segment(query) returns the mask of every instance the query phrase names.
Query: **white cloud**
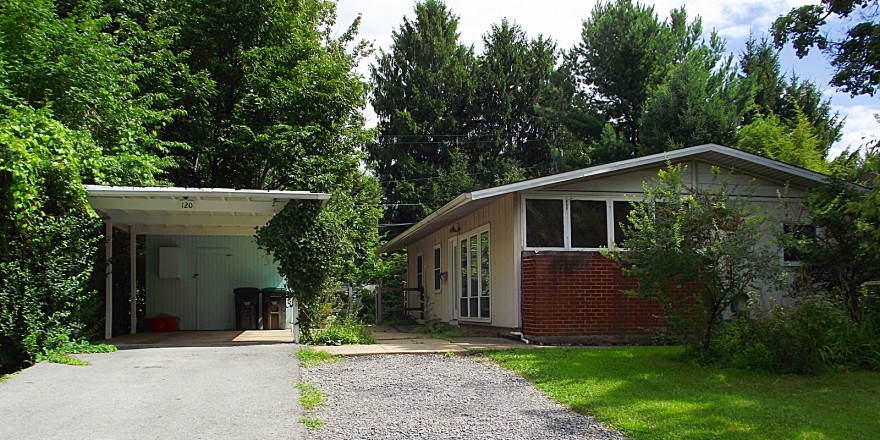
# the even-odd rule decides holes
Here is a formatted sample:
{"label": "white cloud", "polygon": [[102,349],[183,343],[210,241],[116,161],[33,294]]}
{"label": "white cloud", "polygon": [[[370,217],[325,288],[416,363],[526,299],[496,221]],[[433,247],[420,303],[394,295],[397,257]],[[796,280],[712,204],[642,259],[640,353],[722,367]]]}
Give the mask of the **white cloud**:
{"label": "white cloud", "polygon": [[834,110],[837,111],[846,118],[842,139],[831,148],[830,157],[836,156],[846,148],[853,149],[863,146],[870,139],[876,139],[880,130],[880,123],[876,120],[875,115],[880,114],[880,104],[870,105],[857,104],[849,106],[834,106]]}

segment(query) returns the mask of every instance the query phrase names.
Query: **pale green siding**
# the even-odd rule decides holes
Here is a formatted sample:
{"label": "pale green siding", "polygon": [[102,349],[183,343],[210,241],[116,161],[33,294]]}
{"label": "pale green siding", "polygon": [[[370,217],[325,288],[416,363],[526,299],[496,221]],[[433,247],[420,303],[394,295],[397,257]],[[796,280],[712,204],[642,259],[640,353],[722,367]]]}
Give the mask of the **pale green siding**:
{"label": "pale green siding", "polygon": [[[241,236],[148,236],[146,240],[146,317],[155,317],[162,313],[179,317],[180,330],[219,330],[235,328],[234,300],[233,289],[240,287],[282,287],[284,283],[270,257],[257,247],[253,237]],[[180,279],[159,279],[159,247],[179,247]],[[287,314],[288,327],[292,317],[290,308]]]}

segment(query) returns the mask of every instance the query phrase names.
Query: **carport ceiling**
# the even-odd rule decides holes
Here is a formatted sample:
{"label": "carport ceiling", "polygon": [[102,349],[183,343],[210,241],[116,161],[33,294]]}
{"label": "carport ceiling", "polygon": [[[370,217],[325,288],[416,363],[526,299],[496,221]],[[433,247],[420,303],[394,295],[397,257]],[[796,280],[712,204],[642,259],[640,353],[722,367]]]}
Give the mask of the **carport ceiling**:
{"label": "carport ceiling", "polygon": [[330,194],[301,191],[238,190],[215,188],[132,187],[122,187],[86,185],[87,198],[93,209],[115,227],[139,234],[162,235],[253,235],[256,227],[264,225],[291,200],[313,200],[320,204],[329,198]]}

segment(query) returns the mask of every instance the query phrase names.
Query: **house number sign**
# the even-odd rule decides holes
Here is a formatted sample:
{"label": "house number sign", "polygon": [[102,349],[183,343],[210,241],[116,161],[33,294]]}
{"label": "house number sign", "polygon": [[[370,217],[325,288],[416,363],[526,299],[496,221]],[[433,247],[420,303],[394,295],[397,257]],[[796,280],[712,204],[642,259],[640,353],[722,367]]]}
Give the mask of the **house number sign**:
{"label": "house number sign", "polygon": [[182,200],[184,201],[180,201],[180,208],[183,209],[194,209],[194,201],[186,200]]}

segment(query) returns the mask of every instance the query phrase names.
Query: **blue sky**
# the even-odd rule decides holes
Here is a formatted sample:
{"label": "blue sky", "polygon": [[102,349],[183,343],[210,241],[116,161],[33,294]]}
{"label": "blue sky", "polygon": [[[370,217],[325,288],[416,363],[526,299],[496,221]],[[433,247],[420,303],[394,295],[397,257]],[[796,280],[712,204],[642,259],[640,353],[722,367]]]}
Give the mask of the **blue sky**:
{"label": "blue sky", "polygon": [[[463,44],[474,44],[477,51],[481,50],[481,36],[489,30],[491,24],[500,22],[505,17],[520,24],[530,36],[542,34],[555,40],[559,48],[568,49],[579,41],[582,21],[588,17],[596,0],[446,0],[446,4],[460,17],[459,28]],[[780,0],[722,0],[700,1],[663,0],[652,2],[658,15],[665,18],[671,9],[683,5],[691,17],[702,16],[704,30],[708,32],[715,28],[727,41],[728,52],[739,53],[750,33],[765,35],[774,19],[794,7],[815,2]],[[880,113],[880,98],[864,96],[853,98],[827,85],[833,71],[821,52],[813,51],[805,59],[798,59],[789,46],[781,53],[782,69],[788,73],[794,72],[801,78],[815,80],[831,100],[834,109],[846,118],[843,139],[832,148],[832,156],[848,147],[862,145],[864,137],[873,137],[880,127],[873,114]],[[414,0],[338,0],[338,24],[344,29],[360,12],[363,16],[359,37],[373,42],[376,48],[389,49],[392,31],[398,27],[404,15],[413,16]],[[367,117],[369,125],[376,124],[375,115],[368,108]],[[366,60],[358,69],[366,76],[370,60]],[[832,23],[831,32],[840,27],[838,23]]]}

